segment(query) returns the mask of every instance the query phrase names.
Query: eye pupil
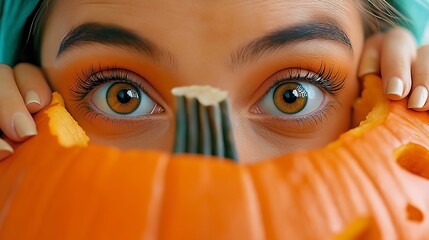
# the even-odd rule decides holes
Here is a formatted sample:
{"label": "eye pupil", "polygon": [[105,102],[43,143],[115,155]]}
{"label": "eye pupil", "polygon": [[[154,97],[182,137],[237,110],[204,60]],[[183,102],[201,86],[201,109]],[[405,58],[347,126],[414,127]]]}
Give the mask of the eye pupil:
{"label": "eye pupil", "polygon": [[290,90],[286,90],[283,94],[283,99],[286,103],[290,104],[295,102],[299,96],[297,91],[293,89],[288,89]]}
{"label": "eye pupil", "polygon": [[129,102],[134,97],[135,97],[132,90],[128,89],[122,89],[120,90],[119,90],[117,95],[117,99],[120,103],[125,104]]}

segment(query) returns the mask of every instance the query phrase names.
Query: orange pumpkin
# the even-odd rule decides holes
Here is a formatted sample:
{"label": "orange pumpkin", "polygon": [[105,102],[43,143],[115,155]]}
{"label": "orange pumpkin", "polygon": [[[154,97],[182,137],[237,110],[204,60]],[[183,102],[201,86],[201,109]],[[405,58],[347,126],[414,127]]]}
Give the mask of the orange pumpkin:
{"label": "orange pumpkin", "polygon": [[356,104],[356,119],[362,118],[374,107],[360,126],[345,133],[336,141],[324,148],[287,154],[251,165],[238,164],[228,161],[210,161],[210,157],[191,155],[174,155],[163,152],[139,151],[120,151],[114,148],[89,144],[83,132],[67,113],[58,99],[35,117],[40,134],[17,147],[15,154],[0,163],[0,239],[11,240],[28,239],[260,239],[429,239],[429,114],[405,110],[405,102],[390,103],[381,96],[381,80],[373,76],[366,79],[363,96]]}

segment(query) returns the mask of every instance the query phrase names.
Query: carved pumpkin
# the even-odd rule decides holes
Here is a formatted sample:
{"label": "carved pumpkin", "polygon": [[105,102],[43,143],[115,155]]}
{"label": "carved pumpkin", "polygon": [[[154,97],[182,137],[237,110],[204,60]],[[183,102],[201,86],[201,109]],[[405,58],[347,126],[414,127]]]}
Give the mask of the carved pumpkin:
{"label": "carved pumpkin", "polygon": [[325,148],[288,154],[249,165],[239,164],[228,161],[212,161],[203,156],[144,151],[120,151],[114,148],[89,144],[83,132],[67,113],[58,100],[35,117],[40,134],[16,147],[15,155],[0,163],[0,239],[243,239],[429,239],[429,233],[429,125],[429,114],[406,110],[404,102],[390,103],[381,96],[381,79],[371,76],[366,79],[364,95],[356,104],[356,119],[362,118],[374,106],[364,122],[358,127],[349,131]]}

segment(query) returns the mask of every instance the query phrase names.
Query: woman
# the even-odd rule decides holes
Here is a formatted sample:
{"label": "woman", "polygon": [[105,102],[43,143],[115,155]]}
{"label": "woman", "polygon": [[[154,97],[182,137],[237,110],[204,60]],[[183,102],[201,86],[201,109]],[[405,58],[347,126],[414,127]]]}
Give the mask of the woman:
{"label": "woman", "polygon": [[[364,47],[365,31],[372,22],[368,2],[348,0],[338,1],[247,1],[242,0],[208,1],[193,0],[181,1],[166,0],[162,1],[127,0],[120,2],[109,0],[95,2],[88,0],[44,1],[38,15],[35,38],[37,58],[51,87],[63,95],[68,110],[84,129],[94,142],[113,145],[123,148],[138,148],[168,150],[172,149],[174,101],[169,91],[176,86],[197,85],[209,85],[228,91],[230,98],[234,131],[240,158],[252,161],[294,150],[318,147],[329,143],[351,127],[352,105],[359,93],[358,75],[381,70],[387,96],[394,100],[403,99],[413,88],[408,107],[418,110],[428,110],[429,73],[425,66],[429,63],[429,48],[420,48],[417,55],[414,39],[404,29],[395,29],[386,34],[373,36]],[[44,78],[39,70],[30,65],[22,64],[12,70],[3,66],[0,75],[3,81],[2,108],[0,127],[12,139],[18,141],[36,133],[34,125],[14,87],[15,79],[29,110],[33,113],[49,102],[48,87],[42,83]],[[12,150],[2,143],[6,153]],[[413,83],[411,86],[411,65],[413,69]],[[11,103],[10,96],[15,96],[15,104]],[[362,57],[361,69],[357,68]]]}

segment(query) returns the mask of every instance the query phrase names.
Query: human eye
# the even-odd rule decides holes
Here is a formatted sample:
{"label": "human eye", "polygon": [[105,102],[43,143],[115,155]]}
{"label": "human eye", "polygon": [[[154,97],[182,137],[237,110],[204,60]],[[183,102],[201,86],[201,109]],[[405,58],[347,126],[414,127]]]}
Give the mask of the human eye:
{"label": "human eye", "polygon": [[273,116],[285,122],[289,123],[288,126],[313,126],[321,123],[326,116],[335,106],[335,95],[344,88],[345,78],[331,68],[327,69],[326,65],[321,65],[316,71],[308,70],[301,68],[291,68],[280,71],[269,78],[270,86],[261,98],[251,108],[249,112],[266,116]]}
{"label": "human eye", "polygon": [[324,95],[321,90],[317,87],[309,83],[301,82],[285,82],[279,84],[275,87],[270,90],[266,96],[264,96],[260,103],[261,108],[265,110],[266,112],[279,115],[283,115],[298,116],[307,114],[312,112],[319,108],[319,107],[324,101]]}
{"label": "human eye", "polygon": [[125,82],[119,81],[121,82],[112,82],[104,84],[93,92],[91,99],[91,103],[100,111],[111,115],[126,116],[136,116],[150,114],[154,113],[157,105],[145,92],[131,83]]}
{"label": "human eye", "polygon": [[143,77],[131,71],[122,68],[110,67],[100,67],[96,68],[92,66],[88,69],[83,71],[77,77],[76,85],[72,89],[73,100],[80,103],[81,110],[85,110],[85,116],[92,116],[101,117],[105,120],[126,121],[131,121],[135,118],[156,114],[164,112],[164,108],[155,100],[160,98]]}

